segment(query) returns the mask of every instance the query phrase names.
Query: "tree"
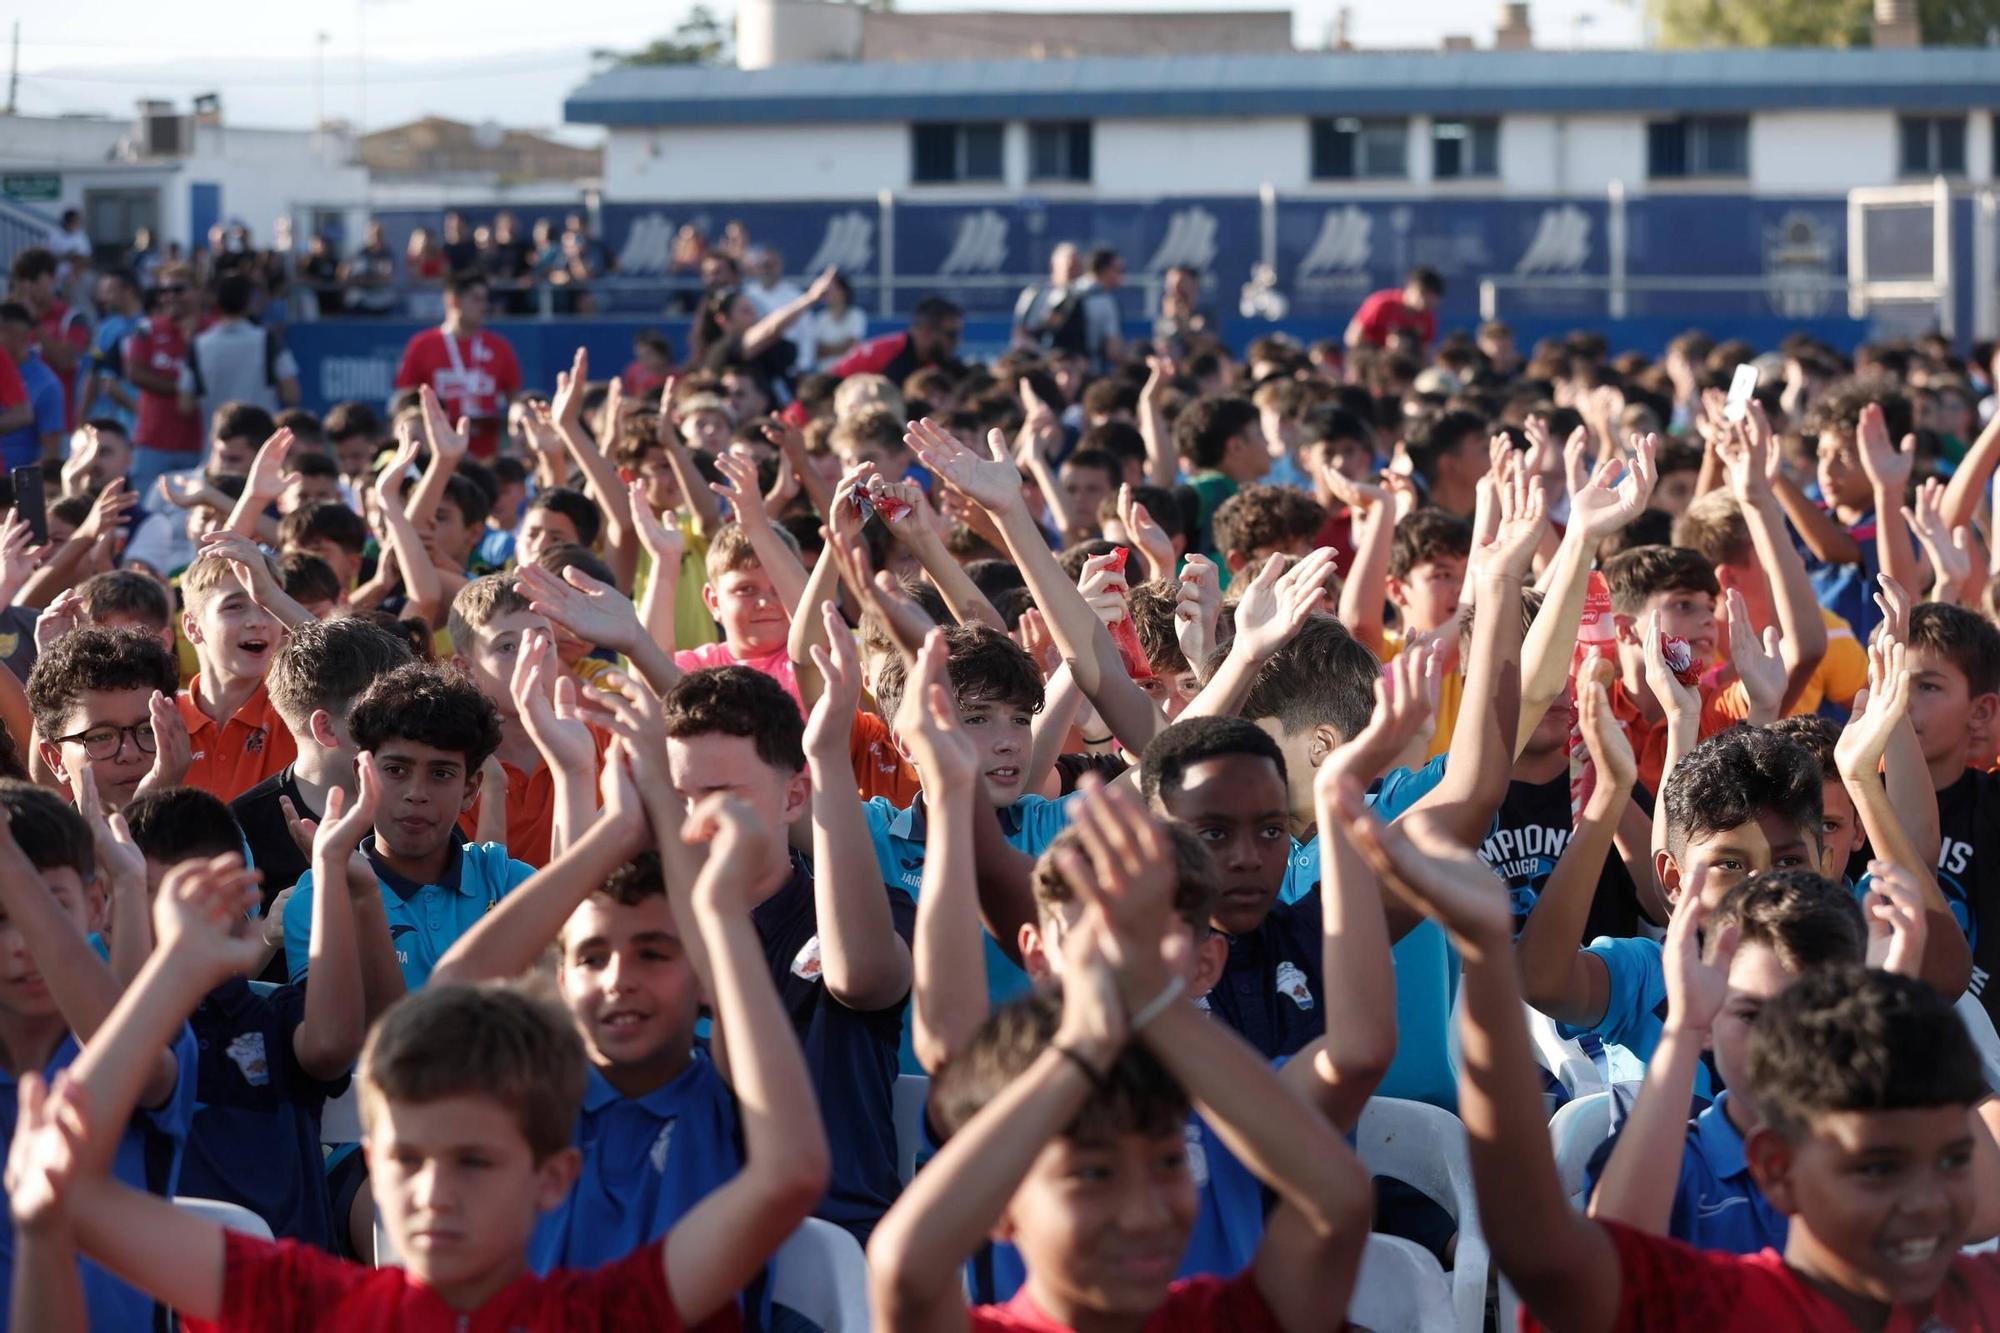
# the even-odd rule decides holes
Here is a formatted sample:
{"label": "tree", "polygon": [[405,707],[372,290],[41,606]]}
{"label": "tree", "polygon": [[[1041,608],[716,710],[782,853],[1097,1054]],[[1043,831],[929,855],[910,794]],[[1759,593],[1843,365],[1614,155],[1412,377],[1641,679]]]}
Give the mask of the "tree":
{"label": "tree", "polygon": [[704,4],[696,3],[667,37],[655,39],[639,50],[627,52],[599,49],[592,52],[593,59],[608,60],[619,66],[716,65],[733,62],[733,33],[731,24]]}
{"label": "tree", "polygon": [[[1869,46],[1873,16],[1872,0],[1702,0],[1649,0],[1650,15],[1664,47]],[[2000,26],[2000,0],[1918,0],[1918,18],[1922,38],[1926,45],[1984,45]]]}

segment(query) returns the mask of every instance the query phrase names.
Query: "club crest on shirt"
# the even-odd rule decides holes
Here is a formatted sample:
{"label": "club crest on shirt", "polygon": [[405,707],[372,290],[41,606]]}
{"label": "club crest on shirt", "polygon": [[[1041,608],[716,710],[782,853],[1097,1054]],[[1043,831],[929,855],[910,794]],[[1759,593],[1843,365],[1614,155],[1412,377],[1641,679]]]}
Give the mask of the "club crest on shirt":
{"label": "club crest on shirt", "polygon": [[1277,993],[1287,996],[1302,1010],[1311,1010],[1315,1005],[1307,980],[1300,968],[1292,962],[1287,961],[1279,964],[1275,977],[1275,989]]}
{"label": "club crest on shirt", "polygon": [[269,1084],[270,1076],[265,1040],[262,1032],[247,1032],[238,1035],[228,1045],[225,1052],[241,1071],[246,1081],[253,1086],[263,1086]]}
{"label": "club crest on shirt", "polygon": [[648,1156],[652,1168],[656,1174],[663,1174],[669,1154],[675,1121],[669,1121],[663,1127],[651,1146]]}
{"label": "club crest on shirt", "polygon": [[266,729],[260,727],[253,731],[247,741],[245,747],[247,753],[260,753],[264,749],[266,738]]}
{"label": "club crest on shirt", "polygon": [[1204,1142],[1200,1130],[1192,1120],[1184,1126],[1184,1138],[1189,1172],[1192,1183],[1197,1190],[1205,1188],[1209,1179],[1209,1174]]}
{"label": "club crest on shirt", "polygon": [[816,981],[820,979],[822,971],[820,942],[818,935],[813,935],[800,950],[791,963],[790,970],[794,976],[807,981]]}

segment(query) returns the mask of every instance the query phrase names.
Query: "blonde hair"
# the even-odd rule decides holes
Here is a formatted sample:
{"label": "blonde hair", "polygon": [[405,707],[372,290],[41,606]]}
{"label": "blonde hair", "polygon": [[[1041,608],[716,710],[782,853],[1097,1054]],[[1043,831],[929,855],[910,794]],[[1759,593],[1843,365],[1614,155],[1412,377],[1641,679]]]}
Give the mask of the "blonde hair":
{"label": "blonde hair", "polygon": [[[187,612],[198,616],[207,603],[223,586],[226,580],[238,579],[231,559],[210,551],[199,555],[181,575],[180,586],[184,608]],[[274,581],[282,586],[283,578],[279,565],[272,557],[260,550],[259,558],[263,560]]]}
{"label": "blonde hair", "polygon": [[515,589],[512,575],[494,574],[474,579],[463,585],[452,601],[446,623],[447,635],[455,653],[462,655],[468,654],[476,643],[478,632],[502,615],[533,610],[530,601]]}
{"label": "blonde hair", "polygon": [[[705,560],[705,570],[708,581],[712,583],[727,573],[762,567],[761,562],[748,536],[738,523],[730,522],[718,529],[710,541]],[[784,527],[774,526],[773,534],[796,554],[798,550],[797,540]]]}

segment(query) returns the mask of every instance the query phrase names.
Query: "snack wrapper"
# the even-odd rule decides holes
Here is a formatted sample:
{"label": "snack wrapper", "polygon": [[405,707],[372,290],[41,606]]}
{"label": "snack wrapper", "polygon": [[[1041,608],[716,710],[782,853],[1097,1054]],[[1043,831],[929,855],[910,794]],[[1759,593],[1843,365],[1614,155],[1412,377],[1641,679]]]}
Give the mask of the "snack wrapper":
{"label": "snack wrapper", "polygon": [[1663,634],[1661,638],[1662,653],[1667,666],[1680,684],[1687,686],[1696,686],[1701,678],[1703,664],[1694,659],[1690,644],[1684,637]]}
{"label": "snack wrapper", "polygon": [[912,507],[910,503],[891,493],[886,482],[878,477],[865,487],[857,487],[850,492],[850,499],[864,523],[872,516],[878,515],[887,523],[894,524],[907,517]]}
{"label": "snack wrapper", "polygon": [[[1130,617],[1127,613],[1109,624],[1107,628],[1128,674],[1136,681],[1144,681],[1152,678],[1155,674],[1145,653],[1138,640]],[[1121,546],[1107,554],[1104,567],[1108,572],[1121,576],[1122,583],[1130,552],[1128,548]]]}

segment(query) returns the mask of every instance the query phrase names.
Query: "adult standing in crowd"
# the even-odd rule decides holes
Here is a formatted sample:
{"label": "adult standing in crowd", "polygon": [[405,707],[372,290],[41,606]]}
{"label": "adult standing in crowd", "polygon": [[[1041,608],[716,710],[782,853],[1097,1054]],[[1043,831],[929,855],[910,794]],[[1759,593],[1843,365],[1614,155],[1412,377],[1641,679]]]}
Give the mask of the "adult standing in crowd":
{"label": "adult standing in crowd", "polygon": [[1016,344],[1045,350],[1054,345],[1059,326],[1074,307],[1070,302],[1071,290],[1081,276],[1080,250],[1074,242],[1062,241],[1053,247],[1049,256],[1049,273],[1047,279],[1024,288],[1015,305],[1013,329]]}
{"label": "adult standing in crowd", "polygon": [[16,254],[11,269],[12,287],[10,299],[24,306],[34,318],[34,344],[42,359],[63,387],[63,429],[72,429],[75,419],[76,381],[80,364],[89,345],[90,332],[81,312],[62,301],[58,288],[63,266],[56,255],[44,247],[31,247]]}
{"label": "adult standing in crowd", "polygon": [[445,318],[439,327],[420,331],[407,342],[394,383],[399,390],[429,384],[439,397],[448,419],[469,421],[468,443],[473,456],[484,458],[494,455],[505,424],[508,404],[523,382],[513,347],[504,336],[484,328],[491,304],[488,280],[481,272],[454,273],[445,286]]}
{"label": "adult standing in crowd", "polygon": [[137,392],[124,374],[123,348],[126,339],[145,323],[143,302],[131,271],[116,268],[98,276],[95,295],[99,316],[93,338],[83,397],[78,413],[80,421],[108,416],[129,431],[137,418]]}
{"label": "adult standing in crowd", "polygon": [[163,473],[191,468],[199,461],[203,435],[201,420],[191,406],[184,407],[180,395],[180,376],[198,327],[199,295],[194,291],[192,271],[186,264],[163,265],[159,272],[157,313],[129,336],[122,351],[125,376],[139,391],[134,459],[130,476],[132,492],[143,497]]}
{"label": "adult standing in crowd", "polygon": [[1398,335],[1411,337],[1420,350],[1429,347],[1436,337],[1436,310],[1445,290],[1444,279],[1434,269],[1419,267],[1410,271],[1402,288],[1378,290],[1366,298],[1348,325],[1344,339],[1347,346],[1385,347]]}
{"label": "adult standing in crowd", "polygon": [[300,399],[299,370],[296,361],[274,332],[253,322],[249,316],[254,283],[242,272],[224,276],[216,286],[216,322],[195,336],[179,380],[182,407],[197,409],[198,421],[209,422],[222,404],[232,402],[253,404],[275,414],[281,407],[296,406]]}

